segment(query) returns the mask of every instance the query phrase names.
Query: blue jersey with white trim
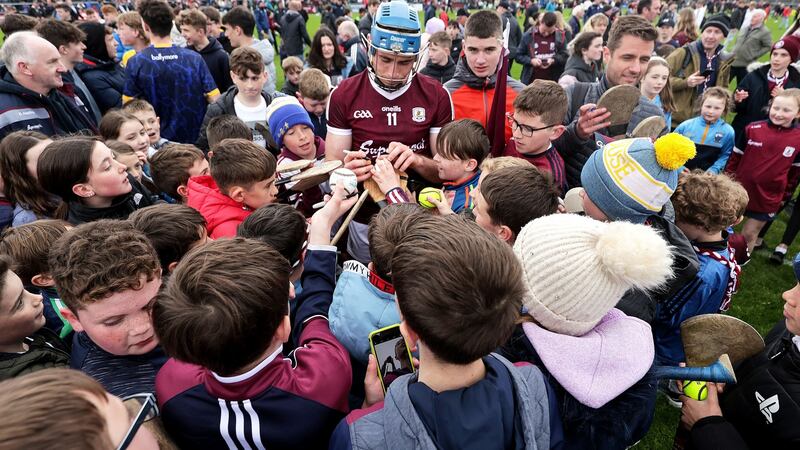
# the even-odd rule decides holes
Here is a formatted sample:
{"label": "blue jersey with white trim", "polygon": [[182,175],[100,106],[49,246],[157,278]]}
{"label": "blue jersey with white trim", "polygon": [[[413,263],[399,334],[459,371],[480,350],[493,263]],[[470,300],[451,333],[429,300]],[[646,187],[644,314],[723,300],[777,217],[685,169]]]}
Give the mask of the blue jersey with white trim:
{"label": "blue jersey with white trim", "polygon": [[207,97],[220,94],[204,59],[194,51],[178,47],[157,47],[151,46],[144,49],[129,60],[126,66],[126,81],[123,93],[126,101],[132,98],[141,98],[148,101],[153,107],[161,122],[161,136],[170,141],[195,144],[207,109]]}

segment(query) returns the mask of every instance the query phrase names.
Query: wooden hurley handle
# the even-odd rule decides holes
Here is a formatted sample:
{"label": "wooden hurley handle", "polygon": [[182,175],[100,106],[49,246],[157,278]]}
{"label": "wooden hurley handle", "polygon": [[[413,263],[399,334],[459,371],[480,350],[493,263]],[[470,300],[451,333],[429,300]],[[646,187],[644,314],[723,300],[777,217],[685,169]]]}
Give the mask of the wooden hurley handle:
{"label": "wooden hurley handle", "polygon": [[342,236],[355,216],[366,200],[369,195],[370,197],[370,192],[365,189],[361,194],[358,200],[344,220],[336,234],[331,241],[331,245],[335,245]]}

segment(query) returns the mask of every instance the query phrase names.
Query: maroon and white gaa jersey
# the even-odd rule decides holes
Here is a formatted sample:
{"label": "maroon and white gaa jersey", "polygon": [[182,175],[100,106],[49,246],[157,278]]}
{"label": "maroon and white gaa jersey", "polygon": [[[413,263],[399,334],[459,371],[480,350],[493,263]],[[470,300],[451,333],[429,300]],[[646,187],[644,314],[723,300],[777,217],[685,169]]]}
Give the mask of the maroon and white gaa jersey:
{"label": "maroon and white gaa jersey", "polygon": [[448,93],[439,82],[430,77],[415,76],[410,84],[397,91],[389,93],[375,86],[365,71],[355,76],[344,80],[331,93],[327,110],[327,119],[328,133],[344,136],[352,136],[351,150],[361,150],[366,152],[372,160],[385,153],[390,142],[399,142],[408,146],[417,153],[431,158],[430,133],[438,134],[438,130],[453,119],[452,103]]}

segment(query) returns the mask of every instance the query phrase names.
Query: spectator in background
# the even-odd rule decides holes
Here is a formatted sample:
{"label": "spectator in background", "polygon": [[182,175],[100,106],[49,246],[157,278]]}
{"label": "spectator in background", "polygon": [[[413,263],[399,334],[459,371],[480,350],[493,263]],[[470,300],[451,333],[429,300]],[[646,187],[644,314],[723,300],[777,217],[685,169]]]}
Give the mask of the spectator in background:
{"label": "spectator in background", "polygon": [[20,14],[7,14],[0,24],[0,29],[3,33],[6,40],[11,34],[20,31],[29,31],[34,29],[38,23],[38,19]]}
{"label": "spectator in background", "polygon": [[674,37],[675,27],[675,23],[670,17],[664,17],[659,20],[657,27],[659,36],[656,42],[656,49],[657,49],[664,45],[670,45],[675,48],[680,47],[678,41]]}
{"label": "spectator in background", "polygon": [[595,82],[599,80],[603,72],[603,37],[597,33],[589,31],[581,33],[573,40],[572,53],[566,63],[565,69],[558,81],[561,86],[565,88],[573,84],[577,81],[582,82]]}
{"label": "spectator in background", "polygon": [[73,11],[67,4],[63,3],[58,3],[55,7],[55,19],[66,22],[71,22],[75,21],[78,17],[77,10]]}
{"label": "spectator in background", "polygon": [[647,22],[654,22],[659,16],[661,8],[661,0],[640,0],[637,4],[636,11],[637,9],[637,14],[643,17],[649,21]]}
{"label": "spectator in background", "polygon": [[517,49],[522,39],[522,32],[513,11],[512,7],[507,0],[501,0],[497,6],[497,12],[501,17],[504,29],[506,26],[510,27],[508,43],[509,55],[509,74],[513,64],[517,51]]}
{"label": "spectator in background", "polygon": [[428,48],[429,57],[427,65],[419,73],[430,76],[436,79],[441,83],[445,83],[453,77],[455,70],[455,63],[450,56],[450,49],[452,46],[452,41],[446,32],[442,31],[432,35],[429,41],[429,50]]}
{"label": "spectator in background", "polygon": [[727,89],[730,78],[730,69],[732,61],[732,55],[724,51],[722,44],[730,29],[730,20],[723,15],[710,16],[703,25],[701,39],[686,45],[675,51],[667,58],[671,72],[670,84],[672,88],[676,110],[673,117],[676,124],[693,117],[694,111],[699,107],[698,100],[707,89],[714,86],[719,86]]}
{"label": "spectator in background", "polygon": [[564,32],[556,28],[557,18],[555,13],[547,12],[542,17],[537,26],[530,29],[523,37],[517,49],[516,61],[523,65],[520,81],[526,85],[535,79],[557,80],[563,71],[568,55],[566,49],[566,42]]}
{"label": "spectator in background", "polygon": [[263,88],[264,92],[271,95],[276,92],[276,70],[274,62],[275,52],[273,47],[268,40],[257,40],[253,38],[252,34],[255,27],[255,19],[252,13],[243,7],[235,7],[228,12],[222,19],[222,23],[226,26],[226,35],[229,39],[233,48],[249,46],[257,50],[262,56],[263,61],[268,78]]}
{"label": "spectator in background", "polygon": [[589,31],[597,33],[603,36],[604,42],[607,40],[606,33],[610,22],[608,17],[604,14],[596,14],[588,19],[585,23],[583,30],[585,32],[589,32]]}
{"label": "spectator in background", "polygon": [[181,12],[178,19],[178,24],[182,35],[187,42],[187,48],[198,52],[205,62],[220,92],[225,92],[232,84],[229,65],[229,56],[218,41],[212,36],[207,36],[207,29],[208,19],[203,13],[196,9],[189,9]]}
{"label": "spectator in background", "polygon": [[207,30],[207,35],[216,38],[223,48],[229,55],[233,50],[229,39],[221,29],[222,26],[220,13],[218,9],[212,6],[207,6],[199,9],[208,19]]}
{"label": "spectator in background", "polygon": [[196,52],[172,45],[170,34],[173,24],[173,13],[171,8],[164,0],[141,0],[140,6],[145,31],[153,45],[144,49],[129,60],[126,69],[126,81],[123,97],[123,103],[136,98],[142,98],[151,104],[161,121],[161,134],[166,140],[183,143],[194,143],[197,139],[206,111],[207,104],[216,100],[220,94],[204,61]]}
{"label": "spectator in background", "polygon": [[344,79],[348,77],[354,63],[347,60],[340,50],[333,32],[325,27],[321,27],[316,33],[310,49],[307,64],[308,67],[315,68],[320,70],[331,79],[331,85],[336,86]]}
{"label": "spectator in background", "polygon": [[100,110],[89,89],[78,74],[74,70],[76,65],[83,61],[86,46],[83,42],[86,37],[85,33],[71,23],[52,19],[46,19],[37,25],[36,30],[40,35],[51,43],[58,49],[60,56],[60,62],[66,70],[62,76],[65,84],[60,88],[68,97],[72,98],[79,110],[85,110],[87,115],[95,124],[100,122],[101,114]]}
{"label": "spectator in background", "polygon": [[585,7],[581,4],[579,4],[574,7],[568,24],[571,28],[572,36],[577,36],[581,29],[583,17],[585,16]]}
{"label": "spectator in background", "polygon": [[60,62],[60,53],[55,46],[32,31],[19,31],[6,38],[0,52],[0,57],[6,64],[0,68],[0,103],[6,111],[0,124],[0,139],[12,132],[20,130],[36,131],[49,136],[60,134],[78,133],[83,131],[96,132],[96,126],[86,111],[78,109],[74,101],[57,90],[64,85],[62,77],[66,70]]}
{"label": "spectator in background", "polygon": [[731,124],[737,136],[741,135],[750,123],[768,119],[767,106],[774,96],[783,89],[800,88],[800,71],[792,64],[800,58],[800,38],[790,35],[776,42],[772,47],[769,63],[762,65],[748,74],[744,78],[737,86],[734,97],[736,116]]}
{"label": "spectator in background", "polygon": [[738,86],[748,73],[747,66],[756,61],[762,56],[768,52],[772,46],[772,41],[771,32],[765,24],[766,16],[765,10],[757,9],[752,14],[749,26],[742,28],[741,32],[733,49],[734,59],[731,66],[731,73],[735,78]]}
{"label": "spectator in background", "polygon": [[367,7],[367,13],[359,20],[358,27],[359,37],[362,35],[367,36],[370,32],[375,15],[380,4],[380,0],[369,0]]}
{"label": "spectator in background", "polygon": [[117,23],[118,34],[121,44],[129,49],[119,56],[121,67],[125,68],[129,59],[150,45],[149,39],[145,33],[142,23],[142,19],[138,12],[132,11],[121,14],[118,18]]}
{"label": "spectator in background", "polygon": [[460,24],[456,21],[451,21],[446,28],[446,32],[451,39],[451,46],[450,55],[454,62],[457,62],[460,57],[462,51],[463,41],[463,34],[459,31]]}
{"label": "spectator in background", "polygon": [[281,42],[280,54],[282,58],[289,56],[295,56],[305,61],[304,52],[304,44],[311,46],[311,41],[306,28],[306,23],[299,11],[302,9],[302,3],[298,0],[290,0],[286,11],[280,21],[282,44]]}
{"label": "spectator in background", "polygon": [[357,74],[366,69],[368,62],[366,50],[361,40],[361,36],[358,28],[352,20],[345,20],[339,25],[337,30],[339,41],[342,46],[344,55],[348,58],[352,66],[350,76]]}
{"label": "spectator in background", "polygon": [[675,33],[673,37],[678,43],[680,47],[698,39],[699,35],[697,30],[698,28],[695,24],[693,10],[690,8],[684,8],[679,11]]}
{"label": "spectator in background", "polygon": [[75,71],[82,78],[97,104],[102,115],[112,108],[118,108],[122,106],[122,96],[125,80],[125,75],[124,71],[115,60],[117,44],[110,27],[97,23],[85,22],[78,26],[85,34],[86,38],[84,42],[86,46],[83,61],[75,66]]}

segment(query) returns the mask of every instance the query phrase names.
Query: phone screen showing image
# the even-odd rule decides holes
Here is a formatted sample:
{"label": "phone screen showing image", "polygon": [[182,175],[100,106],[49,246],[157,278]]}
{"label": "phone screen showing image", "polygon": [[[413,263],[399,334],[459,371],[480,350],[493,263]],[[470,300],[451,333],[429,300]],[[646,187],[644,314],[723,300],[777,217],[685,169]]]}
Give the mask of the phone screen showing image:
{"label": "phone screen showing image", "polygon": [[401,333],[398,325],[396,325],[373,332],[370,336],[372,350],[378,364],[379,375],[383,385],[384,392],[394,380],[403,375],[413,373],[414,371],[409,350]]}

